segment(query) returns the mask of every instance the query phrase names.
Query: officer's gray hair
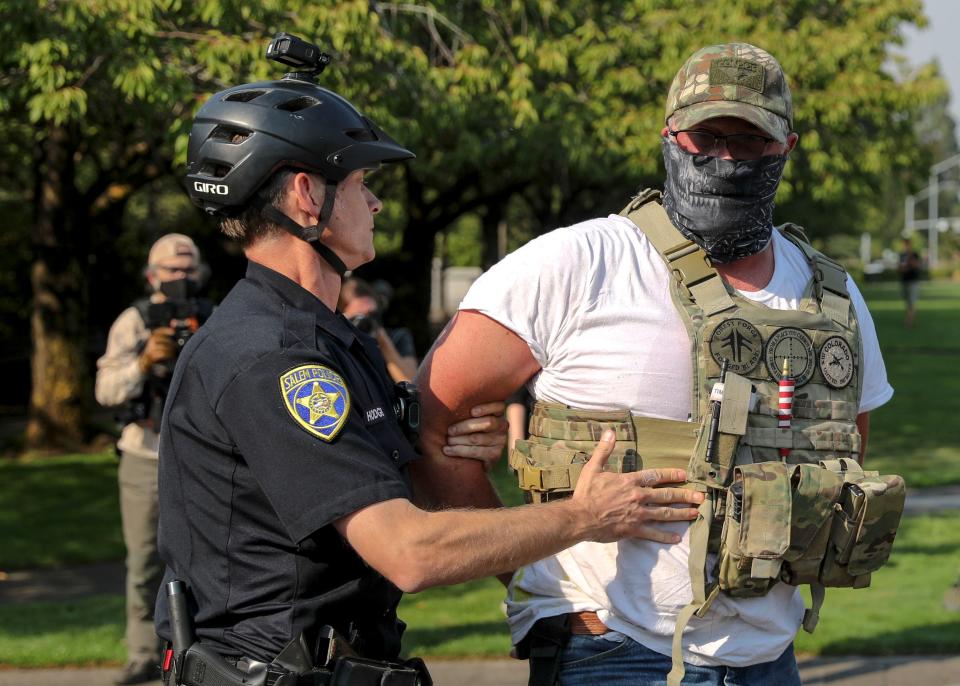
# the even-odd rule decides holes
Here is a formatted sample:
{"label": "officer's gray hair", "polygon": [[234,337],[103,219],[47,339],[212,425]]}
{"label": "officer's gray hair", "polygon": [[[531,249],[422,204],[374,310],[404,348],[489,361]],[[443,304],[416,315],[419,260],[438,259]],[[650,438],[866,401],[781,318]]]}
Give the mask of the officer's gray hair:
{"label": "officer's gray hair", "polygon": [[279,209],[288,185],[297,172],[287,168],[278,170],[270,178],[256,193],[250,203],[236,216],[222,219],[220,225],[221,232],[237,241],[245,248],[266,237],[284,233],[284,229],[269,221],[262,216],[260,209],[264,204],[273,206]]}

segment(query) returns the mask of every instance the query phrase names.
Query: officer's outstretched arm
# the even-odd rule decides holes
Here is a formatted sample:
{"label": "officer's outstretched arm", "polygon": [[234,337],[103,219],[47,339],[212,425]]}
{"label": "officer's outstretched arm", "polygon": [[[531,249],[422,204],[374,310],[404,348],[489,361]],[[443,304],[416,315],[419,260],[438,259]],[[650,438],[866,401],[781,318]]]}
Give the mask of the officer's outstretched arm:
{"label": "officer's outstretched arm", "polygon": [[501,504],[486,476],[483,463],[477,460],[449,457],[442,448],[448,442],[447,431],[449,426],[470,416],[471,408],[486,402],[505,399],[540,369],[526,343],[513,332],[486,316],[472,311],[461,311],[454,317],[424,360],[417,377],[417,385],[420,390],[423,414],[420,445],[424,458],[410,464],[418,503],[428,507],[495,507]]}
{"label": "officer's outstretched arm", "polygon": [[572,497],[550,503],[512,508],[426,511],[401,498],[374,503],[334,522],[334,526],[364,560],[402,590],[412,593],[433,586],[458,583],[476,578],[507,572],[586,540],[607,542],[632,537],[668,543],[678,543],[680,536],[655,526],[658,521],[688,521],[698,516],[695,507],[704,498],[700,493],[680,488],[656,487],[685,480],[683,469],[655,469],[623,474],[603,471],[614,446],[614,433],[608,430],[583,469]]}

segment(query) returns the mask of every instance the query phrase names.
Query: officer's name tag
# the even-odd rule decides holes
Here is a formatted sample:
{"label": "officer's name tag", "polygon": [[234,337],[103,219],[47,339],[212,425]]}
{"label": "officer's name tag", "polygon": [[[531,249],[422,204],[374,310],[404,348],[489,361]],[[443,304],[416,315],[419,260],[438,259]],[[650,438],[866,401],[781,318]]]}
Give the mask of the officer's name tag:
{"label": "officer's name tag", "polygon": [[382,407],[376,407],[365,411],[366,425],[374,424],[386,419],[387,415],[385,411]]}

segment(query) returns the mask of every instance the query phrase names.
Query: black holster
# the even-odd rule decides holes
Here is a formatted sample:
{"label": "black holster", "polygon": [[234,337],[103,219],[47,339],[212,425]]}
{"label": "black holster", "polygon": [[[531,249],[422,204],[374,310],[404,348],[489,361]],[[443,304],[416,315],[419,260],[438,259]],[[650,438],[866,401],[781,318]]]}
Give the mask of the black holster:
{"label": "black holster", "polygon": [[517,645],[517,656],[522,659],[529,659],[529,677],[528,686],[556,686],[558,679],[562,655],[570,637],[570,624],[568,614],[539,619],[524,638]]}

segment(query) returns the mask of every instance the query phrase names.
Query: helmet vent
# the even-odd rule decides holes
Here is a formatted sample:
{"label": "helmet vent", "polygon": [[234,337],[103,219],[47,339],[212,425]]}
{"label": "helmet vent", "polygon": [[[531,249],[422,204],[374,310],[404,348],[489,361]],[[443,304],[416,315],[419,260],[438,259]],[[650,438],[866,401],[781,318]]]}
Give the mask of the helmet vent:
{"label": "helmet vent", "polygon": [[267,91],[261,90],[249,90],[245,91],[240,91],[232,93],[224,99],[225,101],[234,102],[248,102],[264,94]]}
{"label": "helmet vent", "polygon": [[361,142],[372,142],[378,140],[375,134],[369,129],[352,129],[344,131],[344,134],[356,141]]}
{"label": "helmet vent", "polygon": [[319,103],[318,99],[308,96],[301,96],[288,101],[277,106],[277,109],[294,112],[309,108]]}
{"label": "helmet vent", "polygon": [[199,174],[214,178],[223,178],[229,173],[232,167],[230,166],[211,162],[207,162],[199,169]]}
{"label": "helmet vent", "polygon": [[218,126],[210,133],[210,138],[227,142],[233,144],[240,144],[252,135],[250,131],[235,128],[226,126]]}

